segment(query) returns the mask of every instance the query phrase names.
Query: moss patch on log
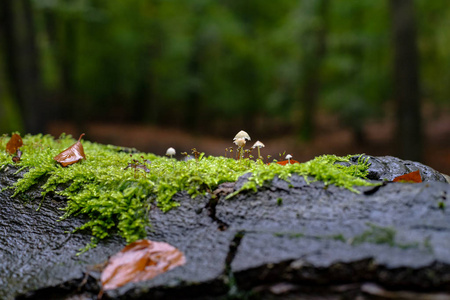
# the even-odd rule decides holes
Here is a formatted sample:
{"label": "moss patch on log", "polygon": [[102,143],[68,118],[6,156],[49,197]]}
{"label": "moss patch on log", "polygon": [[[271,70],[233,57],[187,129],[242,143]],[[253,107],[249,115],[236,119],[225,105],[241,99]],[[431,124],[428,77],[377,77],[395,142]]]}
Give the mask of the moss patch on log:
{"label": "moss patch on log", "polygon": [[[244,190],[256,190],[260,186],[277,176],[288,181],[291,174],[296,173],[304,176],[310,180],[318,180],[357,192],[354,186],[371,185],[365,178],[369,166],[366,160],[360,159],[358,164],[347,166],[335,162],[348,162],[353,155],[342,157],[331,155],[323,155],[305,163],[281,165],[275,163],[268,165],[259,160],[255,161],[248,159],[235,160],[231,158],[206,156],[202,153],[196,160],[181,161],[149,153],[128,153],[117,147],[85,141],[82,142],[87,159],[64,168],[52,158],[77,141],[70,136],[62,134],[58,139],[48,135],[27,135],[23,137],[22,158],[16,165],[21,170],[25,170],[23,177],[12,186],[6,187],[14,190],[14,196],[19,196],[27,192],[32,187],[42,182],[42,196],[53,193],[66,197],[67,201],[63,218],[82,214],[88,216],[88,221],[77,230],[89,230],[93,236],[92,242],[86,249],[96,244],[98,240],[106,238],[113,232],[117,232],[129,242],[145,237],[148,224],[148,213],[153,202],[163,211],[167,211],[180,205],[172,199],[177,192],[186,191],[193,197],[212,191],[222,182],[234,182],[241,176],[250,172],[251,176],[241,189],[229,195],[228,199]],[[0,138],[0,171],[12,164],[12,156],[5,151],[9,137],[5,135]],[[145,166],[145,168],[127,167],[132,163]]]}

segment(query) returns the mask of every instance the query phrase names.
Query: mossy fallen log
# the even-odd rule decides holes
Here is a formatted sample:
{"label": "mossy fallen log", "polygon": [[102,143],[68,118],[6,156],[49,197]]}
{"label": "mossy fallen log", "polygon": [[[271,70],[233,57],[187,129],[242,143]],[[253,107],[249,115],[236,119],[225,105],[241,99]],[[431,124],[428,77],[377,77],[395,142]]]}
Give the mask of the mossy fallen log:
{"label": "mossy fallen log", "polygon": [[[415,164],[423,175],[424,183],[390,183],[354,186],[354,190],[338,186],[294,172],[264,180],[253,189],[242,190],[252,179],[252,173],[244,172],[233,181],[219,182],[204,194],[199,193],[194,199],[187,189],[175,192],[171,200],[179,204],[176,208],[166,211],[155,201],[148,202],[148,225],[144,228],[147,239],[166,242],[181,250],[186,255],[186,264],[147,281],[129,284],[103,293],[105,299],[140,299],[152,297],[158,299],[213,299],[258,297],[264,299],[282,299],[288,296],[297,297],[334,295],[338,297],[380,297],[384,295],[439,297],[450,291],[450,214],[447,207],[450,185],[442,181],[439,173],[423,165]],[[53,174],[47,174],[27,189],[13,197],[14,189],[3,189],[19,181],[29,170],[9,165],[0,169],[1,207],[0,222],[2,231],[0,235],[0,299],[39,299],[43,298],[66,299],[72,296],[95,298],[101,289],[100,274],[106,260],[125,246],[128,240],[117,231],[111,231],[107,237],[98,241],[98,246],[78,256],[79,249],[91,241],[91,232],[84,230],[73,231],[90,220],[89,214],[75,214],[61,220],[69,201],[65,195],[57,192],[71,185],[56,186],[55,190],[42,195],[43,187]],[[374,157],[358,157],[368,162],[386,159]],[[371,183],[380,183],[381,178],[372,178]],[[403,162],[404,167],[411,168],[410,162]],[[339,163],[351,164],[353,158]],[[375,173],[370,166],[363,171]],[[168,168],[173,168],[173,163],[168,159]],[[190,167],[195,168],[197,162],[192,161]],[[130,178],[134,178],[134,170],[130,170]],[[129,162],[129,154],[126,154],[125,164]]]}

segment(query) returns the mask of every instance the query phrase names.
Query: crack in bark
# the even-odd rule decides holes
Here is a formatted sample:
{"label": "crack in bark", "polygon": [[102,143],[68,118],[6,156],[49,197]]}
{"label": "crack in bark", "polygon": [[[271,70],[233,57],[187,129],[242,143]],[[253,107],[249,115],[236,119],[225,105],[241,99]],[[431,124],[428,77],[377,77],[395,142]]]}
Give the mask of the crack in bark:
{"label": "crack in bark", "polygon": [[208,214],[211,219],[218,224],[218,230],[223,231],[227,230],[229,228],[229,224],[228,224],[220,219],[216,216],[216,207],[218,203],[220,198],[216,197],[218,196],[213,195],[210,199],[205,207],[208,211]]}
{"label": "crack in bark", "polygon": [[381,184],[377,185],[370,189],[363,192],[364,195],[371,195],[375,194],[378,190],[387,185],[390,182],[385,181],[384,180]]}
{"label": "crack in bark", "polygon": [[243,237],[245,236],[245,230],[236,232],[232,241],[230,242],[229,249],[227,256],[225,260],[225,267],[224,274],[227,279],[229,288],[228,295],[230,297],[235,297],[239,295],[239,288],[236,281],[234,274],[232,270],[231,265],[235,257]]}
{"label": "crack in bark", "polygon": [[72,238],[72,233],[69,233],[67,237],[62,242],[55,246],[56,247],[51,248],[52,251],[61,249],[64,245],[66,245],[68,241]]}

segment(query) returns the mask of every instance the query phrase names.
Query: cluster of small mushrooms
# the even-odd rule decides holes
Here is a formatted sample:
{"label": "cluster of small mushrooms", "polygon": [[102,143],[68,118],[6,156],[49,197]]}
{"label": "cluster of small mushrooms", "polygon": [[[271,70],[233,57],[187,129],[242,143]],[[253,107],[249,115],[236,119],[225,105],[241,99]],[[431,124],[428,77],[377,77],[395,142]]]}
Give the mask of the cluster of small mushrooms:
{"label": "cluster of small mushrooms", "polygon": [[[243,149],[246,143],[246,139],[250,141],[251,139],[247,132],[240,130],[233,139],[235,144],[239,147],[237,148],[240,149],[240,158],[243,158]],[[254,143],[254,145],[250,148],[255,149],[253,148],[258,148],[258,158],[262,158],[260,155],[260,148],[265,147],[265,145],[261,142],[259,140]]]}
{"label": "cluster of small mushrooms", "polygon": [[[251,140],[251,139],[247,132],[240,130],[236,135],[233,140],[240,150],[240,158],[243,158],[243,149],[246,143],[246,140]],[[260,149],[266,146],[262,143],[259,140],[255,142],[251,148],[253,149],[257,148],[258,150],[258,159],[263,159],[261,155],[260,154]],[[285,156],[288,161],[289,164],[292,157],[293,156],[289,154]]]}
{"label": "cluster of small mushrooms", "polygon": [[[241,159],[243,158],[244,148],[245,145],[247,140],[250,141],[251,139],[248,133],[242,130],[240,130],[233,139],[233,143],[237,145],[240,152],[239,158]],[[253,149],[257,148],[258,150],[258,159],[262,159],[262,157],[260,154],[260,149],[266,146],[259,140],[255,142],[251,148]],[[171,157],[176,154],[175,148],[171,147],[166,150],[166,155]],[[292,156],[293,155],[287,154],[285,158],[287,159],[290,164],[290,158],[291,160]]]}

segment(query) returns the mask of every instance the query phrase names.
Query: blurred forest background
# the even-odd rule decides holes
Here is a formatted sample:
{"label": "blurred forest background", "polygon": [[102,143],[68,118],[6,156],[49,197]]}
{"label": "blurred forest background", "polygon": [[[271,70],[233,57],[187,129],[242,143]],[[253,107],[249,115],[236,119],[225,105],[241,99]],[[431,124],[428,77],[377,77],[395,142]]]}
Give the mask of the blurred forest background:
{"label": "blurred forest background", "polygon": [[287,151],[299,160],[325,153],[346,154],[363,152],[376,155],[393,155],[426,163],[444,173],[450,173],[450,4],[447,0],[345,0],[187,0],[2,0],[0,4],[0,133],[50,133],[56,136],[63,132],[77,136],[84,131],[88,140],[138,148],[143,151],[161,152],[171,145],[181,152],[194,147],[209,154],[224,155],[224,149],[231,146],[234,135],[242,129],[266,144],[266,155]]}

